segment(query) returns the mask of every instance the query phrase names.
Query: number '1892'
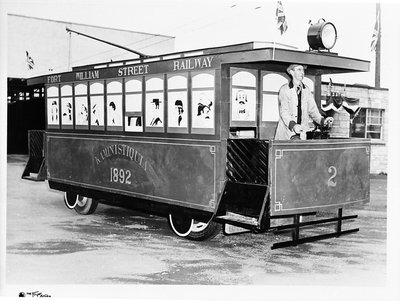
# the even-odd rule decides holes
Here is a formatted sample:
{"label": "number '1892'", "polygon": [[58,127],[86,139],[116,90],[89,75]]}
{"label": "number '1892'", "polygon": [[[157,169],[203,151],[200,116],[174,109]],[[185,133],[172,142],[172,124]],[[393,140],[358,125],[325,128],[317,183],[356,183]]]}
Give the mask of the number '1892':
{"label": "number '1892'", "polygon": [[110,168],[110,181],[114,183],[129,184],[131,184],[130,177],[131,179],[131,171],[126,169],[112,168]]}

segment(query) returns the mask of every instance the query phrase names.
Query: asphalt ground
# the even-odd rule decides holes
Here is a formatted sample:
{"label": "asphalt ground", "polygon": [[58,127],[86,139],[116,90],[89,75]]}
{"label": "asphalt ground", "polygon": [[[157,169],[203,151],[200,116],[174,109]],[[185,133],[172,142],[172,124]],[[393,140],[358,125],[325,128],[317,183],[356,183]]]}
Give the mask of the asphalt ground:
{"label": "asphalt ground", "polygon": [[[7,173],[6,284],[16,287],[27,285],[129,285],[191,285],[225,286],[260,285],[285,287],[294,285],[302,287],[319,286],[339,286],[365,288],[385,286],[387,273],[387,180],[385,176],[371,177],[371,203],[357,205],[344,210],[344,214],[358,214],[356,221],[343,224],[343,229],[360,228],[358,232],[340,237],[282,249],[271,250],[272,244],[290,238],[284,234],[276,236],[272,233],[256,234],[249,233],[227,237],[221,233],[209,241],[195,242],[179,238],[172,233],[165,218],[145,214],[131,210],[100,204],[93,215],[82,216],[66,208],[63,202],[63,193],[49,189],[47,182],[37,182],[20,179],[28,157],[15,155],[8,156]],[[306,230],[306,234],[320,234],[334,229],[334,224],[323,228]]]}

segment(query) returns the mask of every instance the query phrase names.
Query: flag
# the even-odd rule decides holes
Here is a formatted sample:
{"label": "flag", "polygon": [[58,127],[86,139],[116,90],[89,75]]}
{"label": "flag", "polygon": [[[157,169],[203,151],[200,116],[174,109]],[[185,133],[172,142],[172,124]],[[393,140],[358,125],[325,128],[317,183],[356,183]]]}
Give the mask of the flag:
{"label": "flag", "polygon": [[276,16],[277,24],[277,28],[280,30],[281,34],[285,33],[288,27],[286,20],[286,17],[283,10],[283,6],[281,1],[277,1]]}
{"label": "flag", "polygon": [[374,29],[372,36],[372,40],[370,46],[371,51],[375,51],[377,43],[378,43],[380,28],[379,18],[380,16],[380,12],[378,9],[377,12],[376,21]]}
{"label": "flag", "polygon": [[34,69],[33,68],[34,66],[34,62],[32,58],[29,54],[27,50],[26,53],[26,58],[28,66],[28,70]]}

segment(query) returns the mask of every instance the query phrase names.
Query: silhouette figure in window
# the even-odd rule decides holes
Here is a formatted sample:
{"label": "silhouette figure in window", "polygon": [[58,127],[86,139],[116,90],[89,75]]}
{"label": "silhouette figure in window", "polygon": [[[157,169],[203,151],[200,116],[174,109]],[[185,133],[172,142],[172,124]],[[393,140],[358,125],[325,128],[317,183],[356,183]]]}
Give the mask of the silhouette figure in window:
{"label": "silhouette figure in window", "polygon": [[179,127],[183,118],[182,116],[184,111],[183,106],[183,104],[181,100],[176,100],[175,102],[175,106],[178,112],[178,125]]}

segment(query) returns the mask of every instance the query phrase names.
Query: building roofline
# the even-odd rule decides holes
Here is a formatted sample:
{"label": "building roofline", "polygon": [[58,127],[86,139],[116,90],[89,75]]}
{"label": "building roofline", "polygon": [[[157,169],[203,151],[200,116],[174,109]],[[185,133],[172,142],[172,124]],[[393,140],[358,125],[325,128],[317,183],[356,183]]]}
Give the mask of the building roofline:
{"label": "building roofline", "polygon": [[39,20],[44,21],[48,21],[58,23],[74,25],[85,26],[97,28],[112,30],[121,31],[132,33],[146,34],[148,35],[165,37],[170,38],[175,38],[174,36],[170,36],[161,34],[154,34],[146,32],[136,31],[131,30],[114,28],[88,24],[65,21],[50,19],[38,17],[22,15],[11,13],[6,14],[9,16],[11,16],[25,18]]}
{"label": "building roofline", "polygon": [[[380,90],[387,91],[390,89],[386,88],[370,86],[365,84],[357,83],[352,84],[338,83],[332,83],[333,86],[340,86],[344,87],[344,86],[349,87],[362,88],[367,89]],[[329,82],[325,81],[322,81],[321,84],[324,85],[329,85]]]}

